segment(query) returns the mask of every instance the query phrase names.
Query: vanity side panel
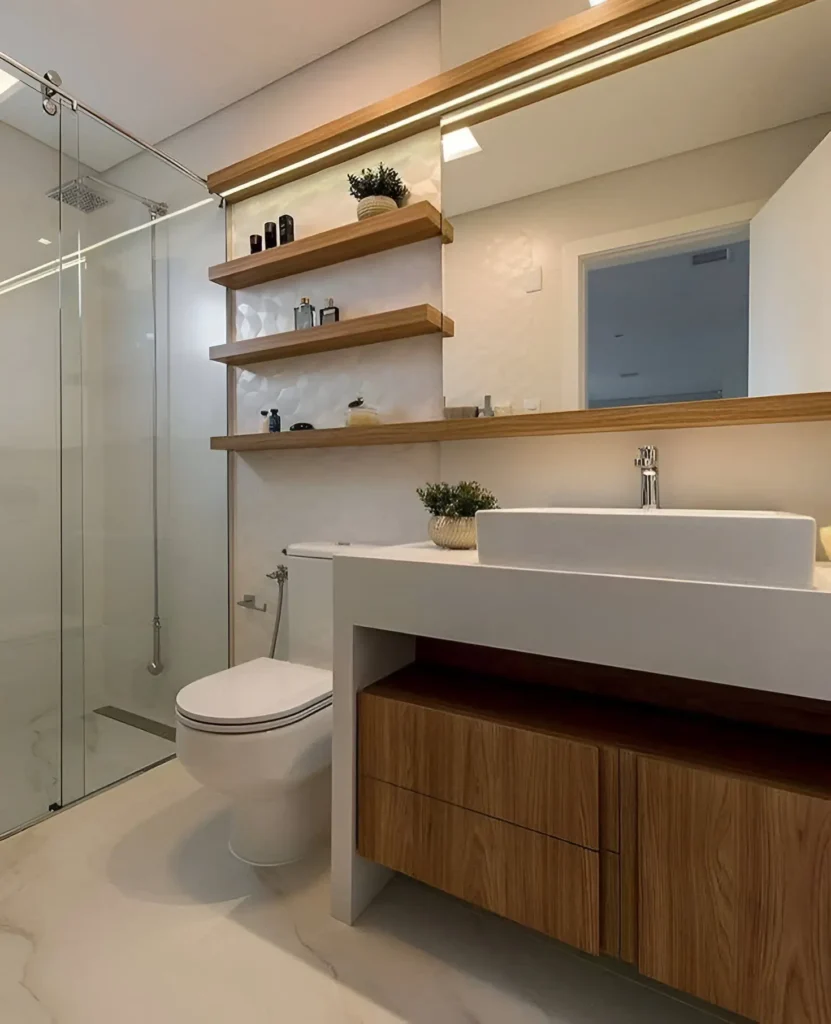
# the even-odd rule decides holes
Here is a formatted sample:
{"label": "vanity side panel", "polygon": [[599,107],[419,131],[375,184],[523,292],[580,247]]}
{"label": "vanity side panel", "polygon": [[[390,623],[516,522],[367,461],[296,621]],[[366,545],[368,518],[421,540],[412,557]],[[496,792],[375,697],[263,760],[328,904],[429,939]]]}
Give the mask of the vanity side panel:
{"label": "vanity side panel", "polygon": [[362,856],[592,954],[600,953],[599,854],[556,839],[367,777],[361,777],[358,849]]}
{"label": "vanity side panel", "polygon": [[[600,753],[597,746],[468,715],[423,706],[369,692],[359,694],[359,773],[592,849],[600,848]],[[607,787],[617,786],[614,759],[609,758]],[[609,830],[615,832],[613,818]]]}

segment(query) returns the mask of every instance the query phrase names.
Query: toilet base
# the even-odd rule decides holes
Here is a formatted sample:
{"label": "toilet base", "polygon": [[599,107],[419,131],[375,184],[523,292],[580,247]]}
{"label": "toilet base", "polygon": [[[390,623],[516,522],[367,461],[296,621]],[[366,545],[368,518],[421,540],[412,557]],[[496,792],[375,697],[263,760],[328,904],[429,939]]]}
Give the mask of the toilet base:
{"label": "toilet base", "polygon": [[276,867],[303,859],[318,842],[329,833],[331,816],[331,769],[327,768],[299,785],[253,799],[232,802],[229,850],[237,859],[253,867]]}

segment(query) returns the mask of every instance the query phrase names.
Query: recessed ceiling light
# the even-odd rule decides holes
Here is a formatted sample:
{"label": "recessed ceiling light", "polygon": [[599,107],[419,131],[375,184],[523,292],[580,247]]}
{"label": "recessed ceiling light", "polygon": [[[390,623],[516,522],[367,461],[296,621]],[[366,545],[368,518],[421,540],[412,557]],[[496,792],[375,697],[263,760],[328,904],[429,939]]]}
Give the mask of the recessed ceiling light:
{"label": "recessed ceiling light", "polygon": [[598,6],[606,1],[604,0],[589,0],[589,4],[593,7]]}
{"label": "recessed ceiling light", "polygon": [[478,143],[470,128],[464,127],[442,136],[442,145],[444,161],[449,162],[481,151],[481,147]]}
{"label": "recessed ceiling light", "polygon": [[22,87],[22,83],[15,77],[0,69],[0,102],[7,98],[12,92],[17,90],[17,88]]}
{"label": "recessed ceiling light", "polygon": [[52,244],[50,240],[43,237],[42,237],[38,239],[38,242],[43,245],[48,245]]}

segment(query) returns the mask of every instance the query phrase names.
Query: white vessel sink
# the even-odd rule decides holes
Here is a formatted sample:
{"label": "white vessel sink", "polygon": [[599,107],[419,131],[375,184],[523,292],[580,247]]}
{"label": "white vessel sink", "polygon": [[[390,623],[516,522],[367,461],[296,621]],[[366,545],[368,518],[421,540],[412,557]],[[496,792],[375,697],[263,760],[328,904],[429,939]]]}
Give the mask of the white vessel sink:
{"label": "white vessel sink", "polygon": [[806,589],[812,588],[816,550],[816,522],[809,517],[773,512],[658,509],[539,508],[494,510],[477,513],[479,562],[487,565],[660,578],[666,578]]}

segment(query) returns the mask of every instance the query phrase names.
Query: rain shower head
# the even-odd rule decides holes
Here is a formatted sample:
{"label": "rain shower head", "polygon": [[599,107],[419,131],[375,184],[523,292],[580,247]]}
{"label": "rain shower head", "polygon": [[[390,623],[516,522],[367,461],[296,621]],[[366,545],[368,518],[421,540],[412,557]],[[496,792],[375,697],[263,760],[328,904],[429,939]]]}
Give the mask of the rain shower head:
{"label": "rain shower head", "polygon": [[92,188],[81,179],[75,179],[61,185],[46,193],[47,197],[64,203],[84,213],[90,213],[111,203],[111,199]]}

